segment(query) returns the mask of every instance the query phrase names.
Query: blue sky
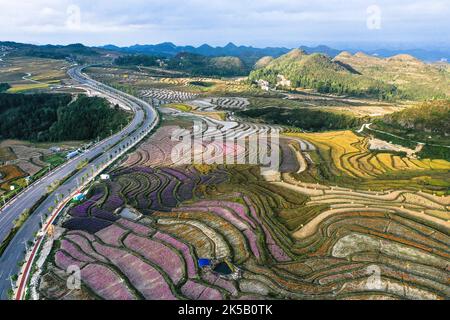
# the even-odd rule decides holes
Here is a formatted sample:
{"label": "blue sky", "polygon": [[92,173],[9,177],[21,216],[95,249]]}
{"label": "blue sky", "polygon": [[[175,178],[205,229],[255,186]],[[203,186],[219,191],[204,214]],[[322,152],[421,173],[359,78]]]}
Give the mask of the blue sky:
{"label": "blue sky", "polygon": [[450,0],[381,0],[377,1],[355,0],[338,1],[332,0],[259,0],[255,1],[235,0],[131,0],[124,1],[104,0],[22,0],[18,1],[0,0],[0,40],[13,40],[19,42],[65,44],[79,42],[90,45],[114,44],[118,45],[151,44],[170,41],[180,45],[190,44],[199,45],[206,43],[213,45],[224,45],[229,42],[260,47],[269,46],[279,46],[296,47],[303,44],[310,45],[325,44],[339,48],[423,48],[427,47],[450,48]]}

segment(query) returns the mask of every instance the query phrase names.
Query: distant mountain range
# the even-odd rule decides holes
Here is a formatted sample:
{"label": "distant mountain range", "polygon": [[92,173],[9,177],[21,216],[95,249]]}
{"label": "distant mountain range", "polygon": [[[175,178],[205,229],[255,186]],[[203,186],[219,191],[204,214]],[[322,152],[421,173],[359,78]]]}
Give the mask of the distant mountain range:
{"label": "distant mountain range", "polygon": [[37,45],[20,43],[8,41],[2,42],[0,40],[0,51],[7,49],[14,49],[18,55],[22,55],[36,57],[41,58],[60,59],[64,59],[68,57],[79,56],[89,57],[93,57],[101,55],[104,50],[96,48],[87,47],[82,44],[59,45]]}
{"label": "distant mountain range", "polygon": [[[231,42],[224,46],[213,47],[207,44],[204,44],[198,47],[190,46],[178,46],[170,42],[166,42],[161,44],[149,45],[141,45],[137,44],[129,47],[120,47],[113,45],[108,45],[100,47],[101,48],[117,52],[130,53],[149,54],[167,56],[174,56],[179,53],[184,52],[198,54],[208,56],[235,56],[239,57],[245,62],[255,62],[260,58],[267,56],[278,57],[291,51],[294,48],[278,47],[257,48],[250,46],[237,46]],[[361,51],[369,55],[373,55],[381,57],[388,57],[400,54],[408,54],[427,62],[434,62],[444,60],[450,61],[450,50],[437,50],[415,49],[403,50],[383,49],[366,51],[362,50],[344,50],[354,54],[359,51]],[[333,58],[343,51],[338,49],[332,48],[325,45],[320,45],[315,47],[301,46],[298,48],[309,54],[314,53],[321,53],[326,54]]]}
{"label": "distant mountain range", "polygon": [[225,47],[213,47],[207,44],[204,44],[198,47],[190,46],[176,46],[175,44],[169,42],[153,45],[135,45],[128,47],[119,47],[112,45],[107,45],[100,48],[116,51],[131,53],[140,53],[170,56],[174,56],[181,52],[198,54],[208,56],[262,56],[279,56],[290,51],[290,48],[279,47],[255,48],[251,46],[237,46],[232,43],[228,43]]}
{"label": "distant mountain range", "polygon": [[[278,47],[257,48],[250,46],[237,46],[231,42],[222,47],[220,46],[215,47],[205,44],[198,47],[190,46],[178,46],[170,42],[166,42],[152,45],[136,45],[125,47],[121,47],[113,45],[108,45],[97,47],[88,47],[81,44],[59,45],[36,45],[19,43],[8,41],[0,42],[0,46],[13,47],[22,51],[27,51],[27,55],[58,58],[58,57],[70,54],[89,56],[93,56],[105,53],[105,51],[127,54],[141,54],[154,55],[166,57],[173,57],[180,53],[190,53],[213,57],[224,56],[232,56],[239,57],[247,65],[252,65],[262,57],[270,56],[276,58],[291,51],[294,48]],[[368,50],[342,50],[329,47],[325,45],[320,45],[315,47],[301,46],[298,48],[309,54],[316,53],[326,54],[333,58],[343,51],[347,51],[354,54],[360,51],[366,54],[382,57],[388,57],[400,54],[408,54],[426,62],[446,61],[450,61],[450,49],[434,50],[420,49],[396,50],[390,49]]]}

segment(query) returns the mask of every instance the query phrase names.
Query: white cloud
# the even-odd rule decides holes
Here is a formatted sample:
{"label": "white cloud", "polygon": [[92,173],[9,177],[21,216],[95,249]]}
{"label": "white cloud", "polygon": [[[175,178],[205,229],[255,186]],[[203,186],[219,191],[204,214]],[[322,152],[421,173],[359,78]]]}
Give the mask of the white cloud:
{"label": "white cloud", "polygon": [[[400,0],[395,2],[388,0],[350,0],[346,1],[330,0],[263,0],[255,1],[233,0],[133,0],[123,1],[101,0],[24,0],[18,1],[0,0],[0,40],[13,40],[31,42],[56,42],[60,43],[81,42],[88,44],[115,43],[119,44],[148,43],[171,41],[182,44],[199,44],[204,43],[223,44],[229,41],[246,44],[261,45],[297,45],[303,42],[328,43],[339,41],[343,42],[380,41],[388,42],[392,41],[417,42],[425,40],[432,41],[449,41],[444,33],[435,30],[449,30],[450,5],[444,0]],[[379,5],[382,15],[381,30],[368,30],[366,25],[367,7],[374,4]],[[69,16],[67,9],[72,5],[78,6],[80,10],[80,23],[75,29],[73,24],[68,23]]]}

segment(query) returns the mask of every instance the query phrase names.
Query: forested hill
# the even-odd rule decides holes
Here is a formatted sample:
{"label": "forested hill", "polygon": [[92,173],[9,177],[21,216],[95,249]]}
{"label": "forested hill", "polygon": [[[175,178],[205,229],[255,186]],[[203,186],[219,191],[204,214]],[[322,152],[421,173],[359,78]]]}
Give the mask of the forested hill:
{"label": "forested hill", "polygon": [[188,73],[194,76],[214,76],[223,77],[244,76],[249,74],[251,67],[246,66],[240,58],[231,56],[211,57],[188,53],[180,53],[175,56],[168,58],[164,58],[156,56],[140,55],[128,55],[117,58],[114,62],[117,65],[122,66],[126,65],[131,66],[159,66],[162,64],[169,69]]}
{"label": "forested hill", "polygon": [[209,57],[188,53],[180,53],[168,61],[168,68],[171,69],[187,72],[193,75],[204,76],[242,76],[248,74],[249,70],[244,64],[240,58],[228,56],[220,57]]}
{"label": "forested hill", "polygon": [[437,100],[435,101],[428,101],[407,109],[384,116],[383,121],[384,122],[392,126],[406,130],[417,131],[423,131],[433,133],[437,133],[444,136],[450,136],[450,100]]}
{"label": "forested hill", "polygon": [[[273,86],[279,85],[290,88],[296,88],[300,87],[314,89],[322,93],[329,93],[376,98],[381,99],[391,99],[396,95],[397,91],[395,86],[372,79],[361,74],[344,64],[333,61],[330,57],[318,53],[306,54],[303,50],[295,49],[290,52],[270,62],[264,67],[256,70],[250,73],[249,79],[253,81],[262,80],[267,80]],[[280,77],[289,81],[290,83],[284,81],[280,82]]]}
{"label": "forested hill", "polygon": [[132,65],[145,66],[159,66],[159,59],[157,56],[141,55],[126,55],[124,56],[119,57],[113,62],[117,65],[122,66]]}
{"label": "forested hill", "polygon": [[103,138],[110,134],[111,130],[116,131],[128,123],[130,115],[117,107],[111,108],[107,100],[97,97],[89,97],[82,95],[72,102],[72,96],[68,94],[9,94],[1,93],[0,99],[0,139],[19,139],[35,141],[91,140],[98,137]]}

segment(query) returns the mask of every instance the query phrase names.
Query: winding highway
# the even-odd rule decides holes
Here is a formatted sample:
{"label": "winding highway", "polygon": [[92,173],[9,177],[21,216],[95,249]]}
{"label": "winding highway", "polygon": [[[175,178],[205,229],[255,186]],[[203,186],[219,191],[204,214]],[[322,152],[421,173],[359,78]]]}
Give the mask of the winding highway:
{"label": "winding highway", "polygon": [[[32,240],[39,227],[42,217],[49,213],[49,208],[76,189],[83,177],[91,174],[98,167],[112,159],[118,158],[121,151],[144,138],[157,124],[159,120],[158,114],[152,105],[144,101],[103,84],[92,79],[83,72],[84,66],[76,66],[68,71],[68,75],[79,85],[104,97],[109,100],[133,111],[134,117],[130,123],[122,131],[107,138],[94,145],[83,153],[57,168],[41,179],[31,185],[23,192],[17,196],[8,204],[0,210],[0,243],[4,240],[13,227],[13,223],[25,209],[29,209],[46,193],[48,188],[53,182],[66,180],[50,193],[27,220],[13,238],[6,249],[0,257],[0,299],[8,299],[8,291],[11,287],[10,276],[18,273],[20,268],[18,263],[24,260],[26,242]],[[88,165],[71,175],[77,169],[77,165],[83,161],[89,161]]]}

